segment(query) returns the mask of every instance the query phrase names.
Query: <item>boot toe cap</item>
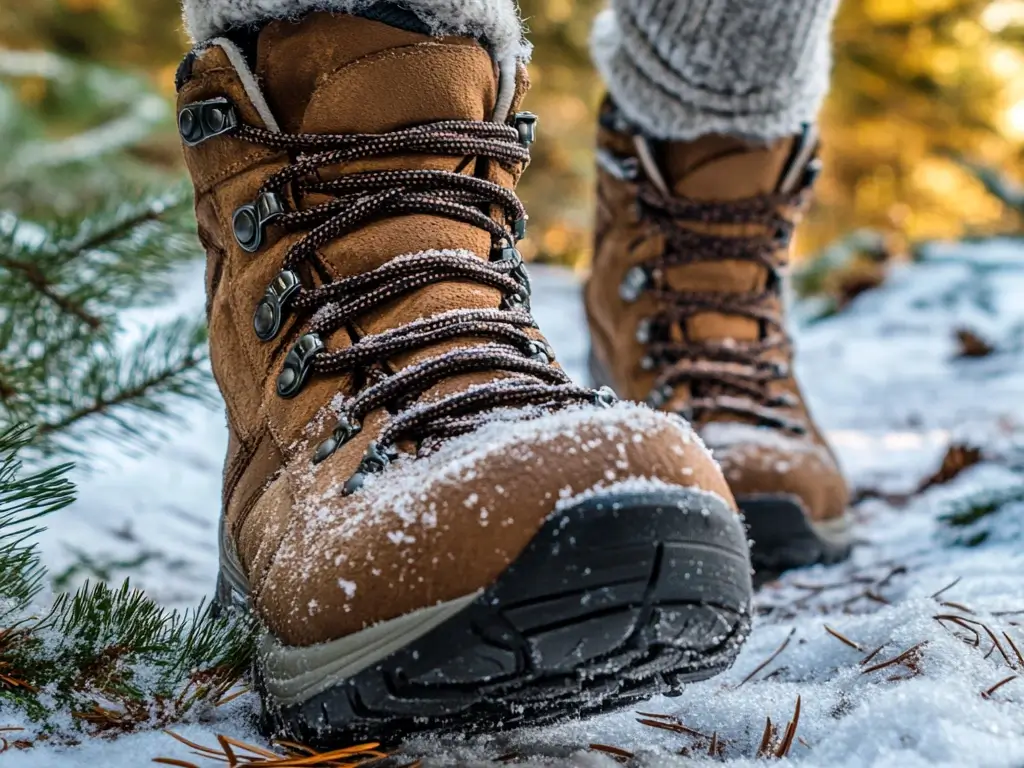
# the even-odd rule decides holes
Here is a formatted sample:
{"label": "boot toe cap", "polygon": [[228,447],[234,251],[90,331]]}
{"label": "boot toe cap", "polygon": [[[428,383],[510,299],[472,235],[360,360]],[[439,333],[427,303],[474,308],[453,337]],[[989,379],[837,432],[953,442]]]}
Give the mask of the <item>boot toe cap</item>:
{"label": "boot toe cap", "polygon": [[837,519],[845,513],[848,502],[848,489],[840,470],[828,447],[809,436],[791,436],[777,430],[740,423],[711,423],[704,428],[702,435],[720,466],[736,498],[768,496],[795,497],[812,521],[819,522]]}
{"label": "boot toe cap", "polygon": [[255,602],[262,619],[282,642],[301,646],[331,640],[424,607],[461,598],[487,587],[518,557],[552,512],[574,497],[638,479],[676,486],[694,486],[718,494],[735,506],[722,475],[695,434],[679,419],[626,402],[609,408],[579,407],[542,415],[507,412],[472,433],[446,442],[435,452],[423,458],[402,457],[380,473],[370,476],[362,489],[346,497],[338,491],[347,478],[326,466],[310,488],[297,496],[293,520],[261,583]]}

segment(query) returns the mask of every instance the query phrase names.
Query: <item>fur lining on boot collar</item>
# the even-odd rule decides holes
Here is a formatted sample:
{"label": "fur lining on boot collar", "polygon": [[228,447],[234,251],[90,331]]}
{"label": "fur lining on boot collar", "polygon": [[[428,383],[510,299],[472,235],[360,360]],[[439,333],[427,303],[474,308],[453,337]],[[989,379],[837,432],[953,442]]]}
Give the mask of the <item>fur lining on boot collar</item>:
{"label": "fur lining on boot collar", "polygon": [[[401,0],[398,5],[416,14],[435,35],[459,35],[479,38],[485,42],[497,61],[506,61],[512,57],[526,60],[529,56],[530,46],[523,38],[523,28],[515,0]],[[326,11],[358,15],[364,9],[379,4],[380,0],[183,0],[183,10],[186,27],[195,42],[204,42],[230,29],[272,19],[295,19],[314,11]]]}

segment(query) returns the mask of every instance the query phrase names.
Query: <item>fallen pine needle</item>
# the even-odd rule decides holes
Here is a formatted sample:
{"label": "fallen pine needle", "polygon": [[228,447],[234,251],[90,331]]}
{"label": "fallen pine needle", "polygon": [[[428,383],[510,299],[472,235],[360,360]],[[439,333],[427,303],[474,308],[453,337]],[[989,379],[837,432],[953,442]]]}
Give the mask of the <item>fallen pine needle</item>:
{"label": "fallen pine needle", "polygon": [[1012,675],[1000,681],[982,693],[982,697],[988,699],[999,689],[1013,680],[1017,679],[1017,675]]}
{"label": "fallen pine needle", "polygon": [[677,721],[677,718],[673,715],[661,713],[654,713],[639,711],[635,713],[642,717],[673,721]]}
{"label": "fallen pine needle", "polygon": [[600,744],[590,744],[590,749],[608,754],[623,762],[633,758],[634,754],[626,750],[616,747]]}
{"label": "fallen pine needle", "polygon": [[[190,748],[199,757],[233,766],[254,765],[270,768],[352,768],[372,760],[386,758],[387,754],[378,750],[379,743],[370,743],[339,749],[324,753],[318,753],[307,747],[289,742],[277,742],[289,754],[282,754],[223,735],[217,735],[220,750],[193,742],[167,729],[166,734]],[[153,758],[155,763],[186,768],[199,768],[197,764],[172,758]]]}
{"label": "fallen pine needle", "polygon": [[[20,727],[8,726],[6,727],[0,727],[0,734],[18,732],[25,730]],[[8,750],[10,745],[6,737],[0,735],[0,755]]]}
{"label": "fallen pine needle", "polygon": [[959,584],[963,577],[958,577],[946,586],[934,593],[930,596],[932,599],[936,599],[944,593]]}
{"label": "fallen pine needle", "polygon": [[864,648],[859,644],[840,633],[826,624],[824,628],[827,633],[839,640],[848,646],[859,652],[864,652]]}
{"label": "fallen pine needle", "polygon": [[720,745],[717,734],[717,731],[715,731],[712,736],[708,751],[708,757],[716,757],[720,756]]}
{"label": "fallen pine needle", "polygon": [[1018,647],[1011,636],[1004,630],[1002,634],[1013,651],[1020,665],[1021,669],[1024,669],[1024,655]]}
{"label": "fallen pine needle", "polygon": [[973,643],[954,633],[953,634],[961,639],[966,643],[976,648],[980,646],[981,642],[981,636],[977,629],[971,626],[964,617],[953,615],[943,614],[932,617],[937,621],[945,628],[945,622],[951,622],[972,633],[974,637]]}
{"label": "fallen pine needle", "polygon": [[638,722],[644,725],[669,731],[699,737],[705,739],[709,738],[704,734],[677,721],[675,722],[644,719],[638,719]]}
{"label": "fallen pine needle", "polygon": [[860,661],[860,665],[862,666],[868,663],[873,659],[885,648],[884,644],[877,648]]}
{"label": "fallen pine needle", "polygon": [[763,732],[762,739],[756,754],[756,758],[768,758],[772,753],[771,746],[774,740],[776,734],[776,730],[772,723],[770,716],[766,720],[765,728]]}
{"label": "fallen pine needle", "polygon": [[1006,652],[995,633],[988,625],[983,622],[974,619],[970,619],[963,617],[957,617],[962,622],[980,627],[989,637],[1003,658],[1006,665],[1012,669],[1016,669],[1015,665]]}
{"label": "fallen pine needle", "polygon": [[927,645],[927,641],[923,641],[903,652],[894,658],[884,661],[862,670],[862,674],[868,674],[892,666],[898,665],[906,661],[913,659],[915,655],[919,653],[920,649]]}
{"label": "fallen pine needle", "polygon": [[750,680],[766,667],[782,653],[788,645],[796,631],[796,627],[793,627],[781,645],[765,660],[760,664],[746,677],[735,687],[738,688],[742,686]]}
{"label": "fallen pine needle", "polygon": [[251,688],[247,686],[242,686],[235,690],[228,692],[218,700],[215,704],[216,707],[221,707],[245,694],[250,692]]}
{"label": "fallen pine needle", "polygon": [[776,758],[784,758],[789,752],[793,743],[798,725],[801,711],[801,697],[798,696],[796,703],[793,719],[788,723],[782,740],[776,749],[774,754]]}

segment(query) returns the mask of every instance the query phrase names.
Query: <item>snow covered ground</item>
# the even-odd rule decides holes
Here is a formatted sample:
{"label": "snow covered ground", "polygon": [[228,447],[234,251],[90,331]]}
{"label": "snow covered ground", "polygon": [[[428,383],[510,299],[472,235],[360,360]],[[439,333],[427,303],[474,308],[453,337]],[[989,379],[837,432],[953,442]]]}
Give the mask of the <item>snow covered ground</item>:
{"label": "snow covered ground", "polygon": [[[935,245],[921,263],[895,269],[883,287],[861,296],[841,315],[797,329],[800,371],[814,409],[838,453],[861,502],[855,507],[860,543],[850,563],[793,573],[761,590],[754,632],[733,670],[671,699],[655,699],[641,708],[655,719],[628,712],[548,728],[495,735],[475,742],[414,743],[406,749],[439,764],[484,763],[507,755],[559,765],[600,766],[617,764],[592,743],[626,750],[640,765],[681,765],[707,758],[713,738],[719,758],[737,766],[755,762],[768,717],[779,728],[771,749],[776,749],[801,702],[788,759],[806,766],[1024,766],[1024,679],[1024,556],[1024,502],[1008,505],[963,527],[943,518],[970,507],[975,494],[1011,490],[1024,485],[1024,240],[979,245]],[[46,564],[69,584],[99,576],[119,580],[127,575],[167,605],[189,607],[210,591],[216,570],[215,535],[225,434],[222,414],[196,406],[186,410],[153,455],[128,457],[98,444],[90,471],[77,473],[80,501],[52,518],[42,542]],[[586,341],[576,277],[560,270],[534,269],[536,314],[569,371],[583,376]],[[139,766],[158,755],[190,760],[188,750],[161,733],[146,733],[68,751],[37,749],[0,755],[2,766]],[[209,721],[181,727],[179,734],[212,745],[217,732],[256,741],[245,716],[253,701],[245,696]],[[950,481],[917,491],[954,442],[982,448],[984,459]],[[181,303],[160,313],[201,308],[200,266],[182,278]],[[989,357],[959,358],[956,331],[970,330],[996,349]],[[156,317],[150,310],[134,318],[142,325]]]}

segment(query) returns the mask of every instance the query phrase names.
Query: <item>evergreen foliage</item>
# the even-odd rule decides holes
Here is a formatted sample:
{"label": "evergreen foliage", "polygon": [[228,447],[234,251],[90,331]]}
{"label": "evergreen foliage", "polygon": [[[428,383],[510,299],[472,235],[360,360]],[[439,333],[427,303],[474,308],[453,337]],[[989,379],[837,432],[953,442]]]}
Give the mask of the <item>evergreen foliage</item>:
{"label": "evergreen foliage", "polygon": [[75,490],[65,477],[68,464],[24,476],[17,452],[29,444],[30,432],[20,427],[0,434],[0,717],[20,711],[36,722],[41,732],[59,730],[66,736],[69,715],[72,729],[129,730],[141,726],[156,726],[177,720],[199,704],[214,704],[241,676],[249,663],[253,628],[246,620],[231,616],[215,617],[210,608],[201,606],[185,615],[163,609],[126,582],[118,588],[88,583],[74,594],[62,593],[44,608],[44,572],[31,539],[37,531],[40,518],[73,502]]}
{"label": "evergreen foliage", "polygon": [[[80,451],[83,436],[100,437],[122,446],[147,445],[154,434],[148,415],[168,417],[179,398],[214,399],[208,368],[205,326],[201,318],[177,317],[127,333],[129,312],[166,296],[179,268],[198,257],[188,189],[180,183],[177,171],[165,172],[141,151],[151,135],[166,128],[171,114],[165,100],[140,79],[93,65],[77,64],[48,54],[0,52],[0,721],[34,720],[37,736],[75,739],[75,732],[122,731],[174,722],[198,705],[216,702],[245,670],[251,652],[252,628],[245,619],[215,616],[207,605],[183,614],[164,609],[125,582],[121,587],[87,583],[75,593],[50,594],[48,577],[32,542],[43,516],[67,506],[75,499],[66,464],[25,473],[18,456],[28,456],[36,466],[52,455],[88,460]],[[45,98],[30,98],[39,82],[46,83]]]}
{"label": "evergreen foliage", "polygon": [[[132,160],[130,150],[169,118],[168,106],[141,81],[92,65],[75,65],[47,54],[4,53],[0,60],[0,118],[0,304],[0,430],[24,423],[34,425],[34,447],[47,453],[75,451],[84,432],[100,433],[121,443],[144,442],[150,429],[128,415],[135,410],[167,417],[169,402],[177,397],[210,398],[205,329],[200,318],[173,318],[127,343],[123,340],[123,312],[164,296],[177,267],[198,257],[199,251],[193,231],[190,193],[177,179],[171,182],[148,164]],[[15,92],[34,77],[54,82],[53,97],[33,106]]]}

